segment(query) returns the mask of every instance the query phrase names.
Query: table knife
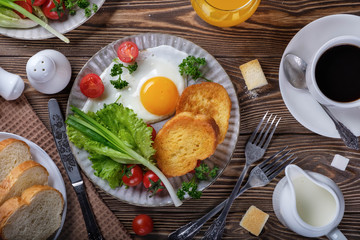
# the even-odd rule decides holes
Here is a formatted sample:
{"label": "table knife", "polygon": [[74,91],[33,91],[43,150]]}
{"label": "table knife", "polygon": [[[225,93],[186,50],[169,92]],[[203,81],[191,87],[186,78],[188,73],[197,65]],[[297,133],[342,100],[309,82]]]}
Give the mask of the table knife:
{"label": "table knife", "polygon": [[62,162],[64,166],[71,183],[77,195],[81,208],[85,222],[88,234],[88,238],[92,240],[99,240],[103,239],[103,238],[96,222],[96,220],[87,197],[85,186],[76,161],[74,156],[72,153],[67,137],[65,124],[63,119],[59,105],[56,99],[50,99],[48,103],[49,117],[52,132],[56,145],[58,151]]}

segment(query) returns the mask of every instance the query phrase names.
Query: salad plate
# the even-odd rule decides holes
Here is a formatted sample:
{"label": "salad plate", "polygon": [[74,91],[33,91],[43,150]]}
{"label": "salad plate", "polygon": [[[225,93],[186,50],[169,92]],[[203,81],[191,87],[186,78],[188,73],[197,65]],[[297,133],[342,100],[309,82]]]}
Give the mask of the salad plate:
{"label": "salad plate", "polygon": [[[42,27],[38,25],[33,28],[25,29],[6,28],[0,27],[0,34],[10,37],[18,39],[31,40],[38,40],[52,38],[56,36],[54,35]],[[78,27],[84,23],[89,19],[96,13],[93,13],[90,17],[86,17],[83,9],[79,9],[75,15],[73,16],[68,15],[66,19],[62,20],[53,20],[49,19],[49,25],[57,31],[62,34],[64,34]],[[105,1],[106,0],[90,0],[90,4],[96,4],[98,7],[98,11]]]}
{"label": "salad plate", "polygon": [[4,132],[0,132],[0,141],[8,138],[12,138],[21,140],[25,142],[30,147],[30,151],[34,161],[37,162],[46,168],[49,174],[48,181],[48,185],[58,190],[62,194],[64,201],[64,207],[62,215],[61,225],[54,235],[53,239],[57,239],[61,232],[65,220],[67,208],[67,201],[65,184],[61,174],[59,170],[56,165],[47,153],[41,148],[36,144],[29,140],[21,136],[10,133]]}
{"label": "salad plate", "polygon": [[[228,164],[235,148],[239,132],[240,118],[238,99],[233,85],[229,77],[225,71],[212,55],[197,45],[185,39],[171,35],[155,33],[144,34],[126,37],[118,40],[108,45],[96,53],[84,66],[79,73],[76,78],[69,97],[66,114],[69,115],[71,106],[82,108],[88,99],[81,93],[79,85],[81,79],[86,75],[90,73],[94,73],[100,76],[104,71],[113,61],[117,56],[117,49],[122,42],[129,41],[135,42],[139,49],[142,50],[163,45],[169,46],[193,56],[198,57],[205,58],[207,63],[204,73],[208,79],[213,79],[213,81],[222,85],[228,92],[232,105],[229,122],[228,130],[224,141],[218,145],[214,154],[204,161],[211,168],[216,165],[219,169],[217,177],[219,176]],[[94,175],[94,171],[91,162],[88,158],[88,152],[77,148],[70,142],[74,154],[79,165],[86,175],[92,181],[107,193],[123,201],[134,205],[151,207],[171,205],[173,203],[167,191],[162,191],[151,197],[141,183],[135,187],[120,187],[112,189],[106,181]],[[174,177],[169,179],[175,190],[181,187],[182,182],[191,180],[192,174],[187,174],[180,177]],[[199,183],[198,190],[202,191],[216,181],[216,178],[208,181],[202,181]],[[158,131],[168,119],[152,124],[152,126]],[[190,82],[187,84],[194,84],[194,82]]]}
{"label": "salad plate", "polygon": [[[282,97],[287,107],[296,120],[309,130],[323,136],[335,138],[340,138],[335,126],[331,120],[322,108],[314,99],[308,91],[296,89],[290,85],[285,75],[283,67],[284,57],[289,53],[295,54],[307,62],[309,62],[315,52],[325,43],[332,38],[343,35],[351,35],[360,37],[360,32],[357,30],[360,25],[360,17],[348,14],[338,14],[324,17],[316,20],[310,23],[300,30],[291,40],[283,53],[279,71],[279,84]],[[356,136],[360,136],[360,126],[358,123],[360,116],[360,112],[358,108],[341,109],[334,107],[328,107],[336,118],[351,130]]]}

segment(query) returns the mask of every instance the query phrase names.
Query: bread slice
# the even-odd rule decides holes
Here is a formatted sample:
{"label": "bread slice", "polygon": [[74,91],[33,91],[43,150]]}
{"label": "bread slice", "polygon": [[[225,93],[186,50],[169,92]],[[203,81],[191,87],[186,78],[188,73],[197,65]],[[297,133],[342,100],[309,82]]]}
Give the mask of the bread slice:
{"label": "bread slice", "polygon": [[9,174],[12,169],[21,163],[28,160],[33,158],[32,157],[30,151],[30,147],[24,142],[20,140],[19,140],[11,138],[4,140],[0,142],[0,182]]}
{"label": "bread slice", "polygon": [[22,163],[15,167],[0,184],[0,205],[8,199],[17,196],[21,196],[22,192],[26,189],[34,185],[48,185],[48,172],[44,166],[34,161],[30,160]]}
{"label": "bread slice", "polygon": [[212,155],[215,151],[218,141],[218,127],[215,121],[210,117],[206,115],[195,115],[189,112],[184,112],[177,114],[164,125],[162,129],[158,132],[153,145],[156,151],[155,158],[159,167],[166,176],[171,177],[184,175],[195,168],[198,160],[202,160]]}
{"label": "bread slice", "polygon": [[217,83],[211,82],[203,82],[205,83],[191,85],[184,90],[180,98],[176,108],[176,114],[183,112],[191,112],[195,114],[201,114],[208,115],[214,119],[219,128],[219,143],[223,142],[228,128],[231,109],[231,101],[227,92],[225,88],[221,85]]}
{"label": "bread slice", "polygon": [[258,59],[255,59],[251,61],[241,65],[239,68],[242,74],[246,84],[248,88],[248,90],[251,90],[267,85],[268,83],[264,74],[262,68]]}
{"label": "bread slice", "polygon": [[2,239],[7,239],[11,240],[15,239],[24,240],[30,239],[45,240],[55,232],[61,226],[61,216],[63,209],[64,201],[61,193],[55,189],[49,186],[39,185],[34,185],[24,191],[20,197],[15,197],[8,200],[0,207],[0,235]]}

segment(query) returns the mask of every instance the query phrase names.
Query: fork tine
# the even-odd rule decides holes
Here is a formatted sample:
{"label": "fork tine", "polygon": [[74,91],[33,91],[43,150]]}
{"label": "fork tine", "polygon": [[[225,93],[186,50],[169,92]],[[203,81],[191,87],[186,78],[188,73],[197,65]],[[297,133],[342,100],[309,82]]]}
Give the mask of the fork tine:
{"label": "fork tine", "polygon": [[[268,127],[266,131],[262,137],[262,138],[259,144],[257,145],[260,147],[262,147],[265,140],[268,136],[268,134],[273,125],[275,120],[276,120],[277,116],[275,116],[271,122],[270,126]],[[270,141],[272,137],[272,134],[270,134],[269,139],[268,137],[267,142],[271,142]],[[275,126],[271,133],[273,133],[275,130],[277,126],[276,124]],[[267,149],[265,147],[265,146],[263,148]],[[270,121],[270,117],[269,120],[267,121]]]}
{"label": "fork tine", "polygon": [[269,164],[262,168],[263,172],[265,173],[271,168],[279,161],[285,157],[290,151],[291,153],[291,150],[289,150],[283,153],[282,154],[282,155]]}
{"label": "fork tine", "polygon": [[[278,125],[281,119],[282,118],[279,118],[270,134],[265,143],[263,147],[265,149],[267,149],[268,145],[269,145],[270,141],[271,140],[276,128],[277,128]],[[274,121],[276,117],[277,116],[275,116]]]}
{"label": "fork tine", "polygon": [[258,135],[255,141],[254,140],[254,144],[261,146],[261,144],[258,144],[260,140],[261,137],[266,135],[264,135],[264,130],[266,129],[268,124],[269,124],[270,119],[271,119],[273,114],[272,113],[262,128],[260,133]]}
{"label": "fork tine", "polygon": [[283,151],[287,149],[288,146],[285,147],[270,157],[258,165],[261,169],[266,164],[273,159],[278,155],[283,152]]}
{"label": "fork tine", "polygon": [[[269,168],[271,167],[267,168],[266,172],[264,171],[267,176],[268,176],[273,172],[280,166],[294,155],[295,154],[292,154],[288,156],[280,162],[278,161],[282,159],[280,158],[273,162],[277,164],[273,165],[275,164],[272,164],[271,168]],[[286,153],[283,157],[284,157],[288,154]]]}
{"label": "fork tine", "polygon": [[268,111],[267,111],[260,122],[259,123],[256,128],[253,132],[249,140],[248,140],[249,142],[253,142],[254,139],[257,133],[266,117],[268,113]]}
{"label": "fork tine", "polygon": [[[279,169],[273,173],[268,177],[269,181],[270,181],[278,175],[285,167],[294,162],[297,158],[296,156],[295,158],[290,161],[287,162]],[[289,157],[285,159],[286,160],[290,159],[293,155],[289,156]],[[284,162],[286,161],[282,161]]]}

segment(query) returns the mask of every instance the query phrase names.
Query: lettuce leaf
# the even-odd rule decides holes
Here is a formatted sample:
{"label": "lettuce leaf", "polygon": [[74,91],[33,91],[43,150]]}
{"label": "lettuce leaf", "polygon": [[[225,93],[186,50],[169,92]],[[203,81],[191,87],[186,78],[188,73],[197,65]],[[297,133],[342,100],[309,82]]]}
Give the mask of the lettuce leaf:
{"label": "lettuce leaf", "polygon": [[123,185],[122,182],[122,178],[125,166],[119,163],[118,163],[107,157],[95,154],[89,158],[92,162],[93,164],[92,166],[95,171],[94,174],[99,177],[107,181],[108,181],[110,187],[114,189],[115,188]]}
{"label": "lettuce leaf", "polygon": [[31,20],[27,19],[23,19],[12,10],[4,7],[0,7],[0,26],[6,28],[30,28],[34,27],[38,25],[37,23]]}
{"label": "lettuce leaf", "polygon": [[105,105],[104,108],[96,112],[96,120],[108,128],[111,132],[115,133],[132,148],[148,160],[156,153],[152,145],[151,135],[153,130],[145,124],[143,120],[138,118],[136,114],[131,109],[127,108],[120,104],[111,104],[109,105]]}

